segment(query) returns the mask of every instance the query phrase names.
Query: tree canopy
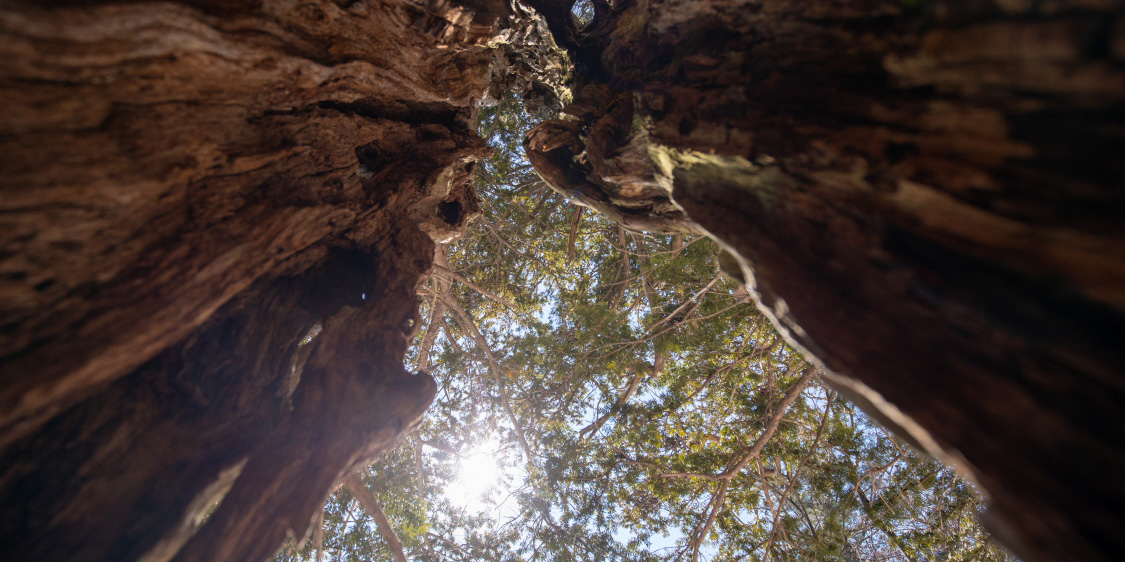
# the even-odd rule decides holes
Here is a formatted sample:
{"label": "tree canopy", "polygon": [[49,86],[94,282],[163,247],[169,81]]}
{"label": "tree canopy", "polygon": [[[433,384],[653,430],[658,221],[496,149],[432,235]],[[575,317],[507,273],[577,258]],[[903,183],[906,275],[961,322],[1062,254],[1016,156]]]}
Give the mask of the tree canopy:
{"label": "tree canopy", "polygon": [[[1012,560],[1011,556],[989,542],[976,518],[981,504],[972,485],[947,467],[914,451],[817,380],[817,368],[789,346],[755,308],[747,291],[719,270],[715,243],[698,236],[657,236],[627,231],[546,187],[523,157],[520,145],[525,130],[547,115],[529,115],[515,97],[479,111],[479,129],[495,152],[476,169],[482,211],[461,241],[439,248],[434,274],[422,291],[424,325],[407,362],[434,375],[440,388],[421,428],[366,472],[366,487],[376,495],[408,557],[415,560]],[[366,561],[392,558],[377,524],[346,486],[327,499],[320,547],[326,560]],[[315,539],[287,543],[277,560],[317,560]]]}
{"label": "tree canopy", "polygon": [[[4,99],[0,272],[0,559],[192,561],[289,559],[500,560],[1004,559],[976,524],[986,492],[988,529],[1028,562],[1125,560],[1125,485],[1104,476],[1125,473],[1125,351],[1125,191],[1125,74],[1125,2],[905,0],[528,0],[149,2],[0,3],[0,97]],[[910,450],[872,419],[962,470],[973,482]],[[844,395],[860,400],[871,420],[844,403]]]}

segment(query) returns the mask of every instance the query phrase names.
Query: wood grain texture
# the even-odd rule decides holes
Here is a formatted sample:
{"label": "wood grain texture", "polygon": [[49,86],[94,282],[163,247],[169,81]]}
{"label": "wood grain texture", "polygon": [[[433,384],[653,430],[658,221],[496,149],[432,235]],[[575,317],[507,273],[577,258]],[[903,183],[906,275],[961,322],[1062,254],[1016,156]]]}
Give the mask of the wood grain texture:
{"label": "wood grain texture", "polygon": [[302,537],[334,481],[389,447],[419,419],[436,389],[428,375],[404,373],[401,359],[418,323],[416,285],[431,270],[434,241],[455,238],[479,206],[469,183],[475,161],[488,153],[472,126],[475,105],[509,89],[550,94],[550,78],[517,70],[542,64],[537,26],[507,2],[266,0],[237,2],[0,2],[0,530],[0,560],[265,560],[289,534]]}
{"label": "wood grain texture", "polygon": [[1111,475],[1125,471],[1125,349],[1119,343],[1125,328],[1125,167],[1125,53],[1121,52],[1123,11],[1120,2],[1077,3],[819,1],[638,0],[613,3],[612,15],[583,31],[575,56],[598,52],[584,67],[603,70],[578,79],[570,119],[546,122],[527,136],[529,158],[556,189],[631,228],[673,233],[699,228],[738,256],[738,271],[781,331],[828,366],[837,384],[914,443],[961,466],[989,495],[988,523],[993,532],[1027,560],[1119,560],[1125,555],[1125,487]]}

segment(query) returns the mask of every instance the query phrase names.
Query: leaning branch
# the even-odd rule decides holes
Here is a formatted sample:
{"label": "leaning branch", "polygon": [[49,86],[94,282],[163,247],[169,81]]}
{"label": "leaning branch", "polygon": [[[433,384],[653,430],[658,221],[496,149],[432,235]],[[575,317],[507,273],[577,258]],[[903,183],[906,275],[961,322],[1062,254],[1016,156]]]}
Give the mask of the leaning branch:
{"label": "leaning branch", "polygon": [[408,562],[403,550],[403,545],[392,528],[383,510],[381,505],[375,497],[363,483],[358,473],[351,473],[344,477],[345,484],[353,495],[375,520],[379,532],[386,543],[394,558],[395,562]]}
{"label": "leaning branch", "polygon": [[626,247],[625,234],[625,230],[618,225],[617,229],[620,246],[621,258],[618,274],[613,287],[615,295],[611,309],[615,312],[619,311],[620,304],[626,290],[627,285],[631,278],[631,267],[629,253]]}
{"label": "leaning branch", "polygon": [[[417,498],[420,505],[425,502],[425,495],[426,483],[422,450],[423,440],[419,437],[417,429],[412,433],[414,458],[417,477],[416,484]],[[433,545],[428,536],[428,532],[421,535],[424,547],[432,560],[437,560]]]}
{"label": "leaning branch", "polygon": [[691,561],[696,562],[698,561],[700,547],[712,527],[717,516],[724,505],[730,481],[725,479],[720,485],[718,491],[713,495],[709,505],[710,509],[708,516],[703,526],[698,532],[693,534],[691,545],[692,554]]}
{"label": "leaning branch", "polygon": [[[681,322],[671,324],[662,328],[660,331],[634,340],[604,344],[595,347],[590,351],[599,351],[607,348],[616,347],[611,351],[604,354],[593,356],[595,358],[603,358],[608,357],[628,347],[638,345],[654,339],[677,328],[704,321],[719,316],[736,307],[742,305],[741,301],[705,316],[700,316],[688,318]],[[687,312],[689,313],[694,312],[694,307]]]}
{"label": "leaning branch", "polygon": [[576,206],[568,238],[566,263],[569,263],[573,260],[576,254],[576,241],[578,229],[585,207]]}
{"label": "leaning branch", "polygon": [[788,409],[806,387],[815,371],[815,366],[809,366],[803,371],[801,376],[788,391],[776,410],[769,419],[763,433],[757,438],[753,444],[739,452],[739,456],[722,473],[714,474],[687,472],[661,472],[655,475],[660,478],[693,478],[710,481],[729,481],[737,474],[751,461],[758,457],[764,447],[772,437]]}
{"label": "leaning branch", "polygon": [[870,519],[878,529],[886,535],[890,543],[894,545],[909,562],[919,562],[916,558],[910,555],[905,545],[900,537],[883,521],[879,518],[873,505],[860,486],[856,485],[855,490],[861,502],[863,509]]}
{"label": "leaning branch", "polygon": [[636,233],[630,233],[637,250],[637,255],[640,275],[642,282],[642,288],[648,301],[650,309],[655,311],[658,305],[656,291],[648,276],[648,250],[643,236]]}
{"label": "leaning branch", "polygon": [[450,299],[445,301],[455,313],[459,321],[479,348],[485,353],[488,370],[497,386],[502,406],[513,425],[528,463],[532,462],[533,456],[524,431],[515,414],[508,397],[498,364],[490,347],[475,323],[456,299]]}
{"label": "leaning branch", "polygon": [[417,444],[437,449],[451,455],[457,457],[461,457],[460,451],[448,445],[441,443],[419,439],[417,439]]}
{"label": "leaning branch", "polygon": [[712,288],[722,277],[716,276],[703,288],[697,292],[669,314],[648,328],[646,332],[651,333],[659,327],[673,318],[682,311],[690,304],[697,302],[699,298]]}
{"label": "leaning branch", "polygon": [[475,220],[484,225],[492,235],[499,243],[520,256],[530,261],[533,261],[539,264],[545,269],[553,274],[558,275],[562,274],[559,270],[538,256],[529,254],[515,247],[503,236],[497,231],[496,227],[489,222],[483,215],[477,215]]}
{"label": "leaning branch", "polygon": [[636,369],[632,378],[627,388],[619,398],[611,409],[594,422],[585,427],[580,430],[579,435],[583,436],[587,434],[593,435],[597,433],[604,424],[623,408],[628,401],[635,393],[644,377],[644,372],[640,369]]}
{"label": "leaning branch", "polygon": [[495,301],[513,311],[518,313],[514,304],[507,300],[479,286],[471,281],[448,268],[440,265],[435,265],[436,274],[454,280],[472,289],[483,296]]}
{"label": "leaning branch", "polygon": [[[833,395],[829,394],[826,400],[826,406],[812,444],[809,448],[809,452],[800,460],[789,478],[785,490],[779,493],[779,504],[788,501],[800,511],[814,536],[818,535],[817,531],[806,511],[792,500],[790,495],[796,484],[801,471],[811,458],[813,454],[817,452],[817,448],[821,439],[831,412],[833,400]],[[773,512],[772,528],[777,526],[780,509]],[[762,481],[766,488],[768,484],[763,476]]]}
{"label": "leaning branch", "polygon": [[[451,281],[447,278],[435,280],[438,286],[434,291],[429,322],[427,324],[419,349],[417,370],[426,372],[429,368],[430,353],[440,330],[447,304],[436,295],[446,294],[450,291]],[[435,247],[434,258],[434,265],[443,266],[447,265],[446,256],[447,246],[439,245]]]}
{"label": "leaning branch", "polygon": [[742,458],[723,473],[728,480],[740,471],[752,460],[758,456],[766,444],[772,437],[788,409],[806,387],[815,372],[815,367],[810,365],[803,371],[801,376],[798,380],[789,390],[768,422],[766,428],[756,441],[746,450]]}
{"label": "leaning branch", "polygon": [[[735,359],[721,366],[710,373],[699,385],[695,390],[679,403],[682,405],[689,403],[715,379],[747,360],[752,358],[759,359],[764,355],[771,352],[781,341],[781,337],[775,337],[773,341],[770,345],[763,347],[757,347],[750,352],[744,353]],[[742,346],[739,351],[745,347],[745,339]],[[753,326],[756,330],[757,325]]]}
{"label": "leaning branch", "polygon": [[318,562],[323,562],[323,539],[324,517],[324,508],[322,505],[320,510],[319,510],[316,522],[316,527],[314,531],[315,561]]}

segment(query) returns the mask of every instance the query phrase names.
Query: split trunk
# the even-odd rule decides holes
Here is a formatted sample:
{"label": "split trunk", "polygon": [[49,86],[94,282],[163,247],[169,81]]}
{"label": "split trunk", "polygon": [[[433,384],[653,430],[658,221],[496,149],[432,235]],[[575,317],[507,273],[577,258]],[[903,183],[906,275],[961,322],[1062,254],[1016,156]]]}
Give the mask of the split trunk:
{"label": "split trunk", "polygon": [[546,122],[528,135],[525,147],[541,175],[563,193],[635,230],[708,233],[728,249],[729,269],[756,292],[761,308],[785,334],[828,366],[831,382],[918,446],[958,464],[978,481],[991,500],[985,517],[994,533],[1028,560],[1125,560],[1125,483],[1114,475],[1125,473],[1125,227],[1125,13],[1120,2],[800,0],[596,0],[594,24],[579,30],[565,17],[565,2],[542,2],[561,44],[569,47],[579,73],[567,119]]}
{"label": "split trunk", "polygon": [[474,107],[503,90],[550,91],[528,79],[545,46],[527,15],[506,2],[270,0],[258,2],[0,2],[0,431],[0,560],[265,560],[288,535],[303,536],[333,483],[385,450],[417,422],[436,390],[426,373],[410,374],[401,365],[406,346],[418,326],[416,287],[430,270],[435,242],[454,238],[478,207],[469,176],[488,148],[473,130]]}

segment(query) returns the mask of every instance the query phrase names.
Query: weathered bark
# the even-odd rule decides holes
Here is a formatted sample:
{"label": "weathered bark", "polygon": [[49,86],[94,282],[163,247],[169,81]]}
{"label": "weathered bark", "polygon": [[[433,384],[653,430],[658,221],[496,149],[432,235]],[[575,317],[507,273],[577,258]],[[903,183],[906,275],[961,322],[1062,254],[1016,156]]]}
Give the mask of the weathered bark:
{"label": "weathered bark", "polygon": [[420,416],[436,389],[430,376],[405,373],[401,358],[417,324],[417,282],[430,271],[435,242],[456,236],[477,205],[468,177],[487,149],[471,128],[475,104],[505,88],[548,94],[550,75],[535,82],[517,67],[543,64],[542,29],[505,1],[248,1],[244,2],[0,2],[0,478],[0,560],[260,560],[272,555],[288,533],[302,536],[333,483],[395,442]]}
{"label": "weathered bark", "polygon": [[1125,349],[1120,340],[1125,331],[1125,166],[1125,12],[1120,2],[896,2],[873,0],[623,0],[577,37],[572,53],[589,73],[578,78],[569,119],[546,122],[527,136],[528,155],[547,182],[576,201],[606,213],[626,227],[664,232],[706,231],[737,258],[737,272],[757,294],[761,307],[790,338],[824,362],[833,381],[916,444],[963,466],[991,496],[987,519],[993,532],[1028,560],[1119,560],[1125,558],[1125,483],[1113,475],[1125,473]]}

